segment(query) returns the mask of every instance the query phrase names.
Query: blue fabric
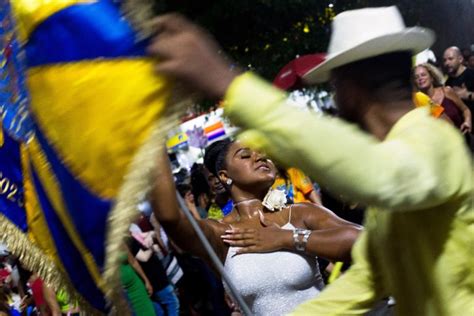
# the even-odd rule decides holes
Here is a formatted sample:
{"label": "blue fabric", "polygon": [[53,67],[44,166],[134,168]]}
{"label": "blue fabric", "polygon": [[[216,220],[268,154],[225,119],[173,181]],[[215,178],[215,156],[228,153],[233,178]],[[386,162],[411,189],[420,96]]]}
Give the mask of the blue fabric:
{"label": "blue fabric", "polygon": [[103,0],[93,3],[86,3],[70,6],[54,14],[41,23],[32,33],[25,47],[28,67],[49,64],[80,61],[90,59],[145,56],[146,41],[137,43],[134,31],[126,20],[122,18],[118,6],[110,1]]}
{"label": "blue fabric", "polygon": [[157,316],[165,315],[172,316],[179,316],[179,301],[175,293],[172,285],[168,285],[168,286],[159,291],[155,292],[152,298],[155,303],[155,311]]}
{"label": "blue fabric", "polygon": [[14,30],[15,26],[11,12],[11,7],[9,1],[0,1],[0,73],[0,111],[2,114],[2,125],[12,136],[19,140],[26,141],[31,134],[32,122],[31,118],[28,112],[29,104],[24,68],[24,62],[22,58],[21,49]]}
{"label": "blue fabric", "polygon": [[165,314],[164,310],[163,309],[160,304],[157,303],[153,301],[152,302],[156,316],[164,316]]}
{"label": "blue fabric", "polygon": [[94,281],[88,271],[79,251],[75,247],[64,228],[60,220],[49,201],[45,192],[33,167],[31,165],[33,182],[37,191],[38,199],[50,232],[51,236],[54,240],[59,257],[64,267],[76,289],[92,306],[101,311],[106,311],[106,302],[104,298],[104,294],[97,287]]}
{"label": "blue fabric", "polygon": [[222,209],[222,211],[224,215],[225,216],[226,216],[231,213],[234,207],[233,201],[230,198],[229,200],[224,206]]}
{"label": "blue fabric", "polygon": [[3,133],[3,146],[0,142],[0,212],[4,215],[20,229],[25,233],[27,229],[26,213],[24,207],[23,184],[23,178],[20,148],[20,143],[11,138],[4,130],[0,130],[0,133]]}
{"label": "blue fabric", "polygon": [[105,244],[107,217],[113,203],[109,200],[104,200],[97,197],[84,187],[60,161],[54,150],[49,144],[40,130],[36,127],[35,134],[39,143],[49,162],[59,184],[64,198],[67,210],[81,239],[94,257],[94,259],[101,269],[103,268],[105,255]]}

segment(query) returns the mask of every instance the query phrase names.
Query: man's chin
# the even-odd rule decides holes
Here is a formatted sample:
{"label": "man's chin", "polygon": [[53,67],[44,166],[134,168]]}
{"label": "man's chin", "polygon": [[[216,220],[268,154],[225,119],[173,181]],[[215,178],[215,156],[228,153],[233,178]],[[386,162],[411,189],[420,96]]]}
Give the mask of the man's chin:
{"label": "man's chin", "polygon": [[222,186],[218,187],[217,188],[216,186],[215,191],[217,194],[222,194],[226,193],[226,189]]}
{"label": "man's chin", "polygon": [[357,117],[356,115],[342,112],[340,112],[338,116],[339,118],[344,120],[350,123],[358,124],[358,120],[355,118]]}

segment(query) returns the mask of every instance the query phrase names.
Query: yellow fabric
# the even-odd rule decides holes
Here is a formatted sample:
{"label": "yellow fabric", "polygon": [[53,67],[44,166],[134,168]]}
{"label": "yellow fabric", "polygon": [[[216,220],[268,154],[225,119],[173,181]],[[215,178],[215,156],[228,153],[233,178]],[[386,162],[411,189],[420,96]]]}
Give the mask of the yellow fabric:
{"label": "yellow fabric", "polygon": [[429,96],[421,92],[415,92],[413,96],[413,100],[416,107],[429,106],[432,102],[432,101]]}
{"label": "yellow fabric", "polygon": [[92,3],[97,1],[91,0],[11,0],[12,9],[15,15],[16,26],[18,31],[19,37],[21,41],[26,41],[28,37],[35,28],[39,24],[53,14],[69,6],[80,3]]}
{"label": "yellow fabric", "polygon": [[[34,166],[56,213],[61,221],[71,240],[81,255],[91,276],[98,287],[105,292],[104,285],[99,268],[95,262],[92,255],[83,243],[68,213],[67,212],[63,197],[55,176],[45,156],[35,138],[33,138],[29,143],[28,149],[29,155]],[[35,235],[39,238],[48,240],[47,230],[43,230],[42,235]]]}
{"label": "yellow fabric", "polygon": [[341,275],[341,271],[343,266],[343,262],[336,262],[329,276],[328,280],[328,284],[330,284],[332,283]]}
{"label": "yellow fabric", "polygon": [[284,190],[288,193],[287,184],[293,186],[293,197],[294,203],[311,202],[310,200],[305,197],[314,190],[311,180],[300,170],[296,168],[290,168],[285,171],[287,171],[289,183],[287,183],[283,177],[279,176],[276,179],[272,187],[273,189],[277,189]]}
{"label": "yellow fabric", "polygon": [[436,104],[431,100],[429,96],[421,92],[416,92],[413,96],[413,101],[416,107],[429,106],[432,116],[438,118],[444,113],[444,109],[441,105],[437,104]]}
{"label": "yellow fabric", "polygon": [[23,145],[21,149],[22,161],[22,166],[24,182],[24,192],[25,208],[27,216],[28,232],[28,237],[42,249],[48,257],[55,261],[57,265],[61,266],[60,260],[57,260],[58,258],[56,247],[48,229],[48,225],[42,212],[37,212],[40,208],[37,196],[31,177],[30,162],[27,150]]}
{"label": "yellow fabric", "polygon": [[340,119],[309,115],[286,105],[288,96],[249,73],[240,76],[232,83],[227,93],[225,111],[233,123],[246,130],[241,136],[248,144],[262,150],[283,163],[300,167],[308,176],[318,179],[322,185],[342,194],[352,200],[369,205],[363,236],[356,243],[353,250],[354,265],[340,278],[323,291],[319,297],[298,307],[292,315],[363,315],[378,298],[393,294],[397,303],[396,311],[400,315],[474,315],[474,178],[471,158],[460,134],[451,126],[442,121],[433,119],[425,108],[414,109],[401,118],[383,142]]}
{"label": "yellow fabric", "polygon": [[87,61],[57,65],[37,67],[29,70],[27,81],[31,98],[31,110],[40,128],[69,169],[91,191],[102,198],[110,199],[115,197],[122,182],[129,163],[139,147],[148,138],[153,124],[158,118],[169,95],[168,83],[154,73],[152,60],[143,59],[133,59],[131,60]]}
{"label": "yellow fabric", "polygon": [[213,203],[210,207],[208,211],[208,215],[207,218],[209,219],[218,220],[216,221],[223,219],[224,217],[223,211],[221,209],[217,204]]}
{"label": "yellow fabric", "polygon": [[2,124],[0,121],[0,149],[3,146],[4,142],[4,136],[3,131]]}
{"label": "yellow fabric", "polygon": [[59,290],[56,295],[56,299],[60,308],[60,309],[63,314],[68,314],[66,313],[73,311],[71,310],[77,309],[77,303],[71,303],[71,299],[67,292],[63,290]]}

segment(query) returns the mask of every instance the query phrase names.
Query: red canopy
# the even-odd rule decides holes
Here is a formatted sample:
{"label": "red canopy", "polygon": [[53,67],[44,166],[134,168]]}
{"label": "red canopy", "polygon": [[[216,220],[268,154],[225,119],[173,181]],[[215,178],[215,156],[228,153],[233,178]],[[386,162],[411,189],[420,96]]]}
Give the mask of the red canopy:
{"label": "red canopy", "polygon": [[297,88],[303,86],[302,78],[307,72],[315,67],[321,63],[325,60],[326,54],[324,53],[319,53],[315,54],[304,55],[299,57],[291,61],[281,69],[275,78],[273,84],[281,89],[288,90],[292,88]]}

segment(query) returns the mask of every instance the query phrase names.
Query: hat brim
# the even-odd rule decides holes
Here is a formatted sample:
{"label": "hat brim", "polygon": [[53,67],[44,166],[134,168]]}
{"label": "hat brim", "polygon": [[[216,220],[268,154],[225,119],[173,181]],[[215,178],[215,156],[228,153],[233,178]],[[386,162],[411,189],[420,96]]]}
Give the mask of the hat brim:
{"label": "hat brim", "polygon": [[401,32],[394,33],[374,38],[350,49],[334,54],[328,55],[325,61],[307,72],[303,77],[304,82],[312,84],[325,82],[329,80],[331,71],[336,68],[353,62],[387,53],[401,51],[410,51],[416,54],[430,47],[433,43],[435,39],[435,33],[429,29],[418,27],[408,28]]}

